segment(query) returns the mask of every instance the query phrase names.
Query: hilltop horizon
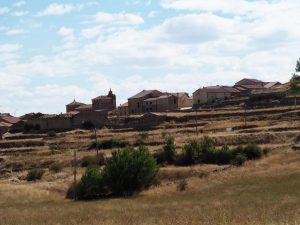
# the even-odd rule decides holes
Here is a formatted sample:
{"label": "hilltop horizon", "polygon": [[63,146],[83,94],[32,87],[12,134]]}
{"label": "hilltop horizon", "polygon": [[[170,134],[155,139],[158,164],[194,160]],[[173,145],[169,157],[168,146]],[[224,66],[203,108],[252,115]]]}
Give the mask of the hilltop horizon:
{"label": "hilltop horizon", "polygon": [[42,112],[57,113],[64,112],[65,105],[74,99],[84,102],[90,102],[91,98],[104,94],[111,88],[117,94],[117,105],[124,103],[128,97],[144,89],[156,89],[162,91],[191,93],[200,87],[214,85],[232,85],[237,81],[245,77],[254,78],[266,81],[286,82],[290,79],[295,63],[299,56],[300,47],[299,43],[300,31],[295,28],[300,26],[299,13],[300,2],[292,1],[251,1],[241,0],[226,4],[221,1],[179,0],[142,1],[138,0],[130,0],[119,2],[77,1],[26,1],[22,0],[11,3],[7,1],[0,3],[0,16],[2,22],[0,28],[0,111],[20,115],[30,112]]}

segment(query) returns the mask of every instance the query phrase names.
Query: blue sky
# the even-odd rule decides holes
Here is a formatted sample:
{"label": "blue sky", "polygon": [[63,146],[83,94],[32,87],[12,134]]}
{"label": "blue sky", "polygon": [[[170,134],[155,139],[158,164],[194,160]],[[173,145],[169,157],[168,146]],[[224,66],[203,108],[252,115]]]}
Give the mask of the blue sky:
{"label": "blue sky", "polygon": [[287,82],[295,66],[295,62],[300,56],[300,2],[296,0],[251,1],[241,0],[155,0],[67,1],[39,0],[17,1],[1,0],[0,5],[0,112],[8,112],[19,115],[30,112],[59,113],[65,111],[65,105],[74,99],[90,104],[90,99],[96,96],[106,94],[111,87],[117,95],[118,104],[125,102],[128,97],[143,89],[156,89],[164,91],[183,91],[191,93],[199,87],[209,85],[226,84],[231,85],[243,77],[251,77],[269,81]]}

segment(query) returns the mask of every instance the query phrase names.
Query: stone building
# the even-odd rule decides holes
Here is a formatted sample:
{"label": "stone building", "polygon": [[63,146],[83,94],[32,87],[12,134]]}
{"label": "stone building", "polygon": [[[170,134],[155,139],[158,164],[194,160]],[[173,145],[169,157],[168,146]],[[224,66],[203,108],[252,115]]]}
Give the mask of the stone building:
{"label": "stone building", "polygon": [[260,80],[254,79],[245,78],[235,83],[234,88],[238,89],[241,93],[248,95],[252,93],[254,90],[254,92],[258,91],[260,92],[266,90],[264,89],[268,89],[276,87],[281,85],[281,83],[279,82],[265,82]]}
{"label": "stone building", "polygon": [[105,109],[109,111],[116,109],[116,95],[110,90],[108,94],[109,95],[103,96],[99,96],[93,99],[92,100],[92,106],[93,110],[101,110]]}
{"label": "stone building", "polygon": [[129,114],[140,114],[150,112],[160,112],[173,111],[181,108],[192,107],[192,100],[187,93],[179,92],[181,93],[165,93],[155,90],[145,90],[128,99]]}
{"label": "stone building", "polygon": [[106,125],[108,121],[107,116],[107,111],[103,110],[104,111],[85,110],[87,111],[74,111],[62,114],[54,115],[44,115],[38,118],[34,118],[30,120],[27,121],[27,124],[32,127],[39,127],[39,129],[44,130],[67,130],[81,128],[83,127],[85,123],[89,123],[96,127],[102,127]]}
{"label": "stone building", "polygon": [[4,113],[6,114],[0,114],[0,135],[1,135],[11,130],[11,127],[15,125],[16,124],[17,124],[21,121],[20,118],[9,115],[11,114]]}
{"label": "stone building", "polygon": [[155,98],[160,96],[164,94],[163,93],[157,90],[144,90],[133,96],[128,99],[128,106],[129,114],[141,114],[145,112],[145,109],[143,105],[143,101],[150,98]]}
{"label": "stone building", "polygon": [[83,106],[86,104],[79,102],[77,102],[74,98],[73,102],[70,103],[66,105],[66,112],[76,111],[75,110],[75,109],[81,106]]}
{"label": "stone building", "polygon": [[120,117],[125,117],[129,116],[129,113],[128,102],[125,103],[120,105],[117,109],[117,115]]}
{"label": "stone building", "polygon": [[209,87],[204,87],[197,90],[193,93],[193,107],[196,108],[200,106],[202,104],[210,103],[215,101],[218,100],[226,100],[233,96],[234,95],[236,95],[240,93],[240,91],[235,88],[226,86],[211,86]]}
{"label": "stone building", "polygon": [[143,101],[143,106],[144,112],[160,112],[173,111],[181,108],[192,107],[192,99],[190,99],[188,94],[186,93],[167,93],[155,98],[150,98]]}

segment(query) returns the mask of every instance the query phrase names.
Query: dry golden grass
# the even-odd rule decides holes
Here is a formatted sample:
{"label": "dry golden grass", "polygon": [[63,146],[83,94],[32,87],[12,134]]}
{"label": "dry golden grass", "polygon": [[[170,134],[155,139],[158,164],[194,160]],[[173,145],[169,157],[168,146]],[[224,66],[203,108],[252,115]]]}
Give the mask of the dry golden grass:
{"label": "dry golden grass", "polygon": [[177,192],[176,183],[160,186],[129,199],[115,199],[86,202],[72,202],[55,193],[43,190],[40,183],[35,184],[15,185],[4,183],[0,183],[0,224],[7,225],[39,224],[43,225],[62,224],[96,224],[143,224],[147,225],[154,224],[238,224],[300,224],[300,155],[288,149],[261,160],[248,162],[246,166],[232,169],[222,173],[216,173],[204,178],[193,177],[188,179],[188,189],[184,192]]}

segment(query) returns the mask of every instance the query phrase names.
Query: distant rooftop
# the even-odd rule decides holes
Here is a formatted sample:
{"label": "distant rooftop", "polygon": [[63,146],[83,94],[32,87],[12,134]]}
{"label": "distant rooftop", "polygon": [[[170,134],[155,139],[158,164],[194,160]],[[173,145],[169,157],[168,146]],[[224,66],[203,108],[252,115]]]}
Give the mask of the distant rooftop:
{"label": "distant rooftop", "polygon": [[160,92],[157,90],[144,90],[135,95],[129,98],[130,99],[142,98],[143,97],[154,92]]}

